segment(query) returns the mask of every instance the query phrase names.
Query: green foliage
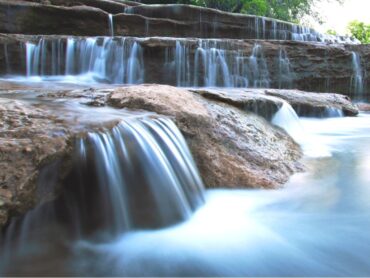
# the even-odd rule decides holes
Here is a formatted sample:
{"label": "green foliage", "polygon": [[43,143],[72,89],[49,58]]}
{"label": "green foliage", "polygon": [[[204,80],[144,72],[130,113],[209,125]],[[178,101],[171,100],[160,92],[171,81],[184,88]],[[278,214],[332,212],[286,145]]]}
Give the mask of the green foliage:
{"label": "green foliage", "polygon": [[274,18],[286,21],[297,23],[306,15],[310,15],[320,22],[322,22],[321,18],[314,9],[315,4],[321,1],[328,1],[341,3],[345,0],[176,0],[164,0],[160,1],[150,0],[143,0],[140,2],[154,2],[163,4],[170,3],[174,3],[189,4],[222,10],[224,11],[231,12],[243,13]]}
{"label": "green foliage", "polygon": [[329,31],[328,29],[326,33],[330,35],[338,35],[338,34],[335,30],[331,29],[329,29]]}
{"label": "green foliage", "polygon": [[348,29],[352,36],[356,38],[363,43],[370,43],[370,24],[366,24],[362,22],[357,21],[353,21],[348,24]]}

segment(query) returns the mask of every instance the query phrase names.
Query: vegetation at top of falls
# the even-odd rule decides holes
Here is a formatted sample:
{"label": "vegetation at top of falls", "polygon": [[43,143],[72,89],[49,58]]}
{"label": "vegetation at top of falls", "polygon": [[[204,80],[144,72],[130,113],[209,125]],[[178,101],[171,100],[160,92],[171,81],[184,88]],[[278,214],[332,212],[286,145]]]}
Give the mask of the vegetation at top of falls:
{"label": "vegetation at top of falls", "polygon": [[[323,0],[219,0],[161,0],[142,0],[138,2],[150,4],[167,4],[172,3],[189,4],[222,10],[224,11],[249,14],[268,17],[291,22],[298,23],[306,16],[311,16],[319,22],[322,23],[323,21],[319,13],[315,9],[315,5]],[[342,2],[346,0],[324,0],[324,1],[344,3]]]}
{"label": "vegetation at top of falls", "polygon": [[334,29],[330,29],[326,31],[327,34],[332,35],[338,35],[337,31],[333,30]]}
{"label": "vegetation at top of falls", "polygon": [[367,44],[365,43],[370,43],[370,24],[365,24],[364,22],[360,22],[356,20],[354,21],[353,21],[348,24],[348,29],[352,36],[356,38],[362,43]]}

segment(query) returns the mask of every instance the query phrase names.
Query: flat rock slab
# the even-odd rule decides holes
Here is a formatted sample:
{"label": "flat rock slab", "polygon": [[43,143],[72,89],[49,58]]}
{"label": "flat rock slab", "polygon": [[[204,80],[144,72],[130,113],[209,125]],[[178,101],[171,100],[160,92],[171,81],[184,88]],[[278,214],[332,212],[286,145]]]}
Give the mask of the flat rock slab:
{"label": "flat rock slab", "polygon": [[342,115],[351,116],[356,116],[359,112],[358,107],[353,103],[349,97],[344,95],[331,93],[321,93],[307,92],[296,90],[274,89],[210,89],[207,88],[203,89],[192,89],[190,90],[206,98],[230,104],[241,109],[253,112],[269,120],[278,111],[284,101],[288,102],[295,110],[299,116],[326,117]]}
{"label": "flat rock slab", "polygon": [[277,97],[285,100],[290,103],[293,108],[294,108],[298,115],[303,116],[330,116],[329,114],[331,109],[336,109],[340,111],[347,116],[356,116],[359,112],[358,107],[352,103],[351,99],[347,96],[339,94],[331,93],[319,93],[307,92],[296,90],[286,90],[266,89],[265,92],[266,95]]}

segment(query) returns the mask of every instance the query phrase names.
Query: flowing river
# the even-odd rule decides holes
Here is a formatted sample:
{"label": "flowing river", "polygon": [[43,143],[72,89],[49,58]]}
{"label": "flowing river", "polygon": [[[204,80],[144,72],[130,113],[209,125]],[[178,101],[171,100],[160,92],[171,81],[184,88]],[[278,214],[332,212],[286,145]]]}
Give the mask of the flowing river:
{"label": "flowing river", "polygon": [[[181,136],[176,128],[170,121],[163,119],[152,121],[147,120],[123,123],[113,130],[113,134],[90,134],[88,139],[94,147],[94,155],[107,159],[111,166],[105,169],[102,161],[95,165],[98,178],[105,177],[102,183],[115,186],[117,179],[130,181],[139,174],[130,170],[130,163],[145,164],[140,181],[149,191],[153,180],[159,179],[173,187],[161,187],[157,203],[153,205],[153,215],[167,214],[160,219],[165,219],[170,225],[165,228],[147,227],[126,228],[136,222],[134,217],[125,218],[129,207],[115,196],[117,188],[109,187],[111,198],[95,203],[104,202],[106,212],[120,217],[104,224],[109,227],[104,236],[76,237],[71,238],[68,229],[63,226],[64,221],[45,221],[51,217],[49,208],[31,211],[21,223],[10,225],[8,234],[17,235],[15,242],[5,236],[1,256],[0,273],[4,275],[21,275],[138,276],[370,276],[368,257],[370,253],[370,237],[367,231],[370,226],[370,175],[370,114],[363,113],[356,117],[337,117],[326,119],[298,118],[288,106],[272,119],[299,141],[305,153],[306,172],[294,175],[282,189],[272,190],[223,189],[203,190],[200,180],[193,168],[193,162]],[[66,197],[64,206],[80,210],[86,209],[95,214],[94,206],[73,202]],[[73,213],[75,222],[82,226],[86,213]],[[120,145],[122,156],[113,152],[113,147],[124,142],[133,142],[126,146]],[[116,163],[128,171],[124,174],[115,171]],[[35,236],[29,235],[33,224],[37,227]],[[163,156],[169,160],[172,168],[163,162]],[[175,218],[183,221],[178,224],[171,224]],[[85,147],[81,147],[80,152],[86,155]],[[153,170],[144,170],[148,165]],[[89,186],[100,186],[100,182]],[[127,187],[118,190],[131,190]]]}
{"label": "flowing river", "polygon": [[370,247],[368,230],[370,226],[369,182],[370,158],[370,114],[362,114],[356,118],[300,119],[304,129],[311,137],[320,152],[313,153],[314,158],[307,157],[309,168],[308,172],[295,175],[283,190],[207,190],[205,205],[197,211],[189,221],[167,229],[129,233],[108,244],[95,244],[84,241],[77,242],[74,250],[77,257],[71,260],[80,273],[139,276],[291,276],[368,276],[370,272],[368,261]]}

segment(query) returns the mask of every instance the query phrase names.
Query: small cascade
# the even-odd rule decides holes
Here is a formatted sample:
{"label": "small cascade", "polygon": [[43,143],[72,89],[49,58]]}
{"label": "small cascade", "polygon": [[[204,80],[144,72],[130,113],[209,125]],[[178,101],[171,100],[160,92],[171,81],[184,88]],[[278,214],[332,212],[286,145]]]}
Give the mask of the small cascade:
{"label": "small cascade", "polygon": [[278,87],[281,88],[291,88],[293,87],[294,73],[292,69],[292,67],[286,51],[283,47],[279,49],[278,64]]}
{"label": "small cascade", "polygon": [[33,58],[35,50],[35,45],[31,43],[26,43],[26,74],[27,76],[31,76],[32,74],[32,67],[31,69],[33,62]]}
{"label": "small cascade", "polygon": [[250,79],[251,79],[254,88],[268,88],[270,84],[269,73],[266,61],[264,57],[261,45],[257,44],[254,45],[251,56],[249,57],[249,61],[251,73]]}
{"label": "small cascade", "polygon": [[285,101],[283,101],[283,105],[282,106],[274,116],[271,121],[273,124],[278,126],[284,129],[296,142],[301,143],[303,142],[304,138],[304,131],[299,119],[298,115],[289,103]]}
{"label": "small cascade", "polygon": [[114,27],[113,16],[112,14],[108,14],[108,24],[110,32],[110,36],[113,37],[114,35]]}
{"label": "small cascade", "polygon": [[343,110],[338,108],[332,107],[326,107],[324,112],[322,116],[326,118],[339,117],[343,117],[344,115],[343,111],[341,111]]}
{"label": "small cascade", "polygon": [[41,38],[37,44],[30,43],[26,43],[26,60],[27,76],[39,76],[43,77],[65,75],[72,75],[77,76],[82,75],[86,75],[98,82],[115,83],[121,84],[124,83],[131,84],[142,83],[144,79],[144,61],[141,46],[134,40],[123,38],[95,37],[79,39],[75,38],[52,40]]}
{"label": "small cascade", "polygon": [[3,45],[3,49],[5,64],[5,72],[7,73],[11,73],[10,60],[9,61],[8,50],[8,45],[6,44]]}
{"label": "small cascade", "polygon": [[214,87],[269,87],[270,83],[268,66],[263,54],[262,47],[258,44],[254,46],[251,56],[247,56],[242,52],[230,49],[223,43],[217,40],[199,40],[198,46],[193,53],[191,48],[185,41],[177,40],[175,51],[171,48],[167,49],[165,56],[165,68],[168,77],[176,73],[176,82],[177,86]]}
{"label": "small cascade", "polygon": [[277,21],[273,20],[272,23],[272,39],[276,40],[277,38]]}
{"label": "small cascade", "polygon": [[292,40],[297,41],[316,41],[320,40],[318,35],[309,28],[307,27],[296,25],[292,25]]}
{"label": "small cascade", "polygon": [[353,75],[351,81],[351,91],[352,91],[354,95],[362,95],[363,93],[363,75],[361,63],[361,59],[359,54],[353,51],[352,54],[352,59]]}
{"label": "small cascade", "polygon": [[[194,210],[204,203],[204,187],[184,138],[173,122],[166,118],[125,119],[111,130],[93,133],[89,133],[85,139],[77,139],[76,144],[76,152],[72,162],[71,172],[64,180],[61,195],[54,201],[45,203],[29,212],[22,218],[14,218],[9,226],[0,250],[1,263],[14,256],[18,258],[35,252],[44,252],[43,247],[46,239],[58,233],[61,241],[66,237],[74,239],[111,240],[125,232],[140,229],[158,228],[174,224],[189,218]],[[57,177],[61,164],[54,164],[44,169],[39,179],[38,188],[53,187],[58,181]],[[39,251],[31,248],[39,246]]]}

